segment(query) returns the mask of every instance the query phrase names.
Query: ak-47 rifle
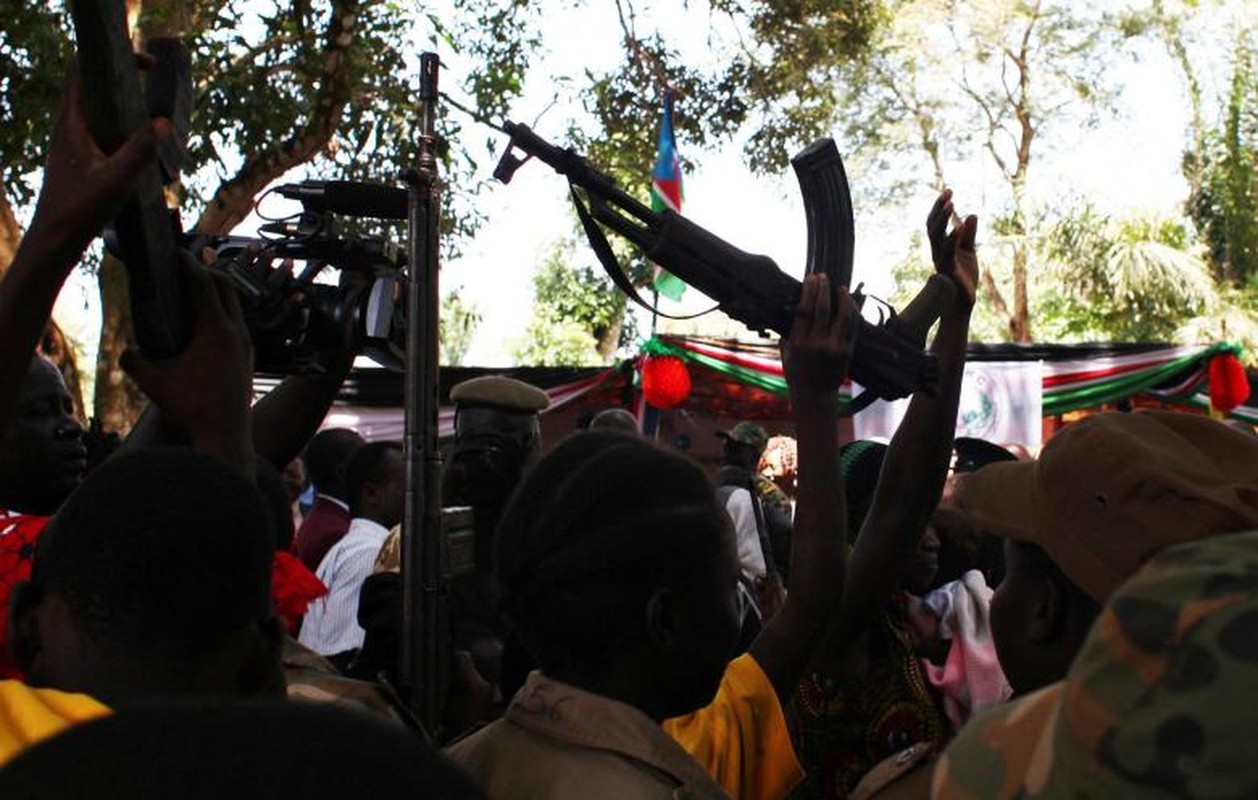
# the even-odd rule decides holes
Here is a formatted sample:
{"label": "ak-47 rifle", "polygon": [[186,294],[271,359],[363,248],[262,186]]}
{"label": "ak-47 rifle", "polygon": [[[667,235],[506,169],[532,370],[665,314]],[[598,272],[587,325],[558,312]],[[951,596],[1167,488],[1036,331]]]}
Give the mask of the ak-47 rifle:
{"label": "ak-47 rifle", "polygon": [[[651,260],[716,301],[724,312],[756,331],[771,330],[788,337],[801,293],[801,282],[783,272],[770,257],[746,253],[689,220],[669,210],[656,212],[622,191],[611,178],[591,167],[580,154],[549,144],[525,125],[507,122],[502,129],[512,137],[493,175],[505,184],[529,157],[536,157],[567,178],[578,213],[590,243],[614,282],[632,299],[651,310],[618,265],[599,223],[638,245]],[[860,319],[849,375],[867,391],[852,403],[856,411],[878,398],[897,399],[919,390],[934,392],[939,371],[934,355],[924,351],[926,332],[951,301],[955,288],[946,276],[933,276],[904,312],[878,325]],[[850,285],[854,237],[851,200],[842,161],[832,139],[821,139],[791,160],[801,186],[808,225],[807,272],[825,272],[833,287]],[[522,159],[513,149],[527,154]]]}
{"label": "ak-47 rifle", "polygon": [[[175,228],[163,197],[163,169],[170,173],[178,168],[179,145],[167,145],[160,153],[161,168],[156,163],[144,168],[134,191],[113,221],[113,237],[127,269],[133,328],[140,348],[150,358],[170,357],[182,351],[190,337],[190,320],[180,279]],[[78,68],[89,129],[99,148],[110,154],[151,117],[128,34],[123,0],[73,0],[71,8],[76,34]],[[149,97],[158,94],[162,81],[171,93],[158,112],[172,117],[176,136],[187,131],[184,113],[190,105],[190,82],[180,98],[180,69],[189,82],[186,50],[175,40],[166,40],[161,46],[149,43],[159,61],[159,72],[174,66],[174,78],[171,72],[149,84]]]}

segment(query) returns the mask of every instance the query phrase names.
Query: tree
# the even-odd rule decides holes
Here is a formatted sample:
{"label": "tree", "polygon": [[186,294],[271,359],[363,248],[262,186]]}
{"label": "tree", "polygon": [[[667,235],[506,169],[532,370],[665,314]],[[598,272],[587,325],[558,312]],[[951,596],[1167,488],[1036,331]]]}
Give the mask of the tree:
{"label": "tree", "polygon": [[[462,37],[466,52],[484,60],[484,72],[496,77],[473,81],[470,90],[485,108],[503,104],[519,87],[518,77],[535,41],[524,35],[502,36],[512,20],[488,0],[465,0],[458,25],[446,29],[439,20],[394,2],[318,0],[266,7],[232,0],[128,0],[140,44],[153,36],[178,36],[188,43],[194,58],[196,102],[189,145],[191,163],[182,191],[183,215],[190,228],[210,234],[226,234],[250,212],[260,192],[291,169],[307,165],[317,174],[388,179],[415,160],[417,139],[414,134],[416,73],[407,63],[417,33]],[[20,236],[12,206],[29,203],[33,189],[21,179],[39,165],[72,43],[67,10],[60,3],[44,9],[40,4],[21,4],[8,16],[0,43],[0,158],[6,186],[0,201],[0,269]],[[98,269],[104,319],[99,352],[96,409],[109,429],[126,430],[144,400],[117,367],[117,356],[126,345],[129,314],[122,266],[107,256]],[[449,232],[467,234],[477,221],[465,193],[454,191],[445,223]],[[446,173],[454,186],[470,186],[471,161],[444,147]],[[442,119],[444,142],[459,134],[458,121]]]}
{"label": "tree", "polygon": [[[268,6],[236,0],[128,0],[141,42],[158,35],[179,35],[191,46],[198,92],[189,148],[192,163],[183,186],[182,212],[190,227],[205,233],[226,233],[248,214],[261,191],[292,168],[303,167],[315,174],[386,179],[415,160],[414,41],[438,37],[473,66],[460,83],[480,114],[499,119],[518,92],[554,6],[539,0],[502,4],[492,0],[455,0],[447,18],[396,0],[313,0]],[[660,32],[637,32],[631,0],[619,0],[626,56],[623,65],[605,75],[586,73],[581,96],[595,116],[594,128],[573,127],[573,142],[589,144],[592,157],[635,191],[644,188],[655,141],[641,132],[655,128],[661,88],[676,85],[688,99],[678,128],[697,145],[733,134],[759,103],[763,132],[783,131],[777,139],[764,138],[752,149],[756,165],[783,164],[787,135],[805,141],[819,130],[821,116],[799,116],[795,104],[782,101],[783,86],[802,100],[821,102],[827,91],[828,73],[811,59],[837,63],[859,49],[879,20],[878,4],[861,0],[809,0],[793,10],[757,3],[747,10],[728,0],[710,2],[712,26],[732,35],[739,55],[706,67],[684,63],[679,50]],[[9,15],[0,45],[0,156],[6,180],[0,207],[0,255],[19,238],[12,207],[29,201],[30,188],[17,179],[38,167],[71,41],[64,3],[23,4]],[[111,429],[126,429],[142,401],[115,366],[125,341],[128,313],[120,265],[106,257],[99,272],[104,320],[98,366],[96,409]],[[444,166],[452,188],[446,224],[451,248],[475,228],[477,216],[469,200],[477,185],[469,178],[477,159],[456,117],[446,114],[442,120]]]}
{"label": "tree", "polygon": [[1209,245],[1211,258],[1218,278],[1237,287],[1258,281],[1258,88],[1255,84],[1258,72],[1255,66],[1258,57],[1248,35],[1243,32],[1238,37],[1233,58],[1233,77],[1226,98],[1222,123],[1219,129],[1206,132],[1199,155],[1200,179],[1195,192],[1189,197],[1189,210]]}
{"label": "tree", "polygon": [[627,299],[602,272],[588,266],[573,266],[579,247],[574,239],[559,242],[534,276],[534,313],[524,337],[517,344],[514,355],[518,362],[533,365],[588,365],[609,363],[617,349],[631,342],[637,336],[632,317],[625,314]]}
{"label": "tree", "polygon": [[[937,189],[947,184],[950,165],[975,158],[985,158],[1006,187],[1003,215],[987,224],[1006,241],[1009,260],[1008,286],[1002,290],[992,269],[983,271],[983,298],[1004,322],[1006,336],[1015,341],[1032,340],[1028,268],[1033,246],[1031,185],[1035,166],[1055,131],[1091,124],[1109,107],[1113,93],[1104,77],[1126,33],[1113,19],[1088,7],[1049,0],[987,0],[983,2],[908,0],[895,4],[895,21],[871,44],[869,58],[853,63],[844,83],[849,136],[861,152],[874,151],[879,164],[890,166],[897,155],[916,155],[919,164],[923,157]],[[907,180],[901,171],[890,169],[886,197],[897,197]]]}
{"label": "tree", "polygon": [[444,297],[441,305],[440,334],[441,363],[446,366],[462,366],[476,330],[483,317],[476,304],[465,299],[459,290],[455,290]]}
{"label": "tree", "polygon": [[1038,286],[1043,328],[1053,341],[1107,340],[1114,341],[1171,341],[1190,320],[1218,306],[1221,293],[1187,226],[1183,220],[1148,218],[1115,219],[1087,205],[1047,225],[1037,244],[1037,260],[1046,266],[1047,279]]}

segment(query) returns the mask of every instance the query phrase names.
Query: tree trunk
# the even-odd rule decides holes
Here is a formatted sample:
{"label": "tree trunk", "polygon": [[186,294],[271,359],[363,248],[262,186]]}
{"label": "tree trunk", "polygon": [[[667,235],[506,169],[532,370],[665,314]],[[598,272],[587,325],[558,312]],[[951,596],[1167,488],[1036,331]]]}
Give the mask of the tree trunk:
{"label": "tree trunk", "polygon": [[23,233],[7,197],[0,191],[0,276],[2,276],[12,262],[15,255]]}
{"label": "tree trunk", "polygon": [[101,264],[98,276],[101,297],[102,319],[101,334],[96,366],[95,413],[104,430],[125,436],[137,419],[147,403],[147,398],[119,366],[119,358],[130,342],[130,307],[125,268],[122,262],[107,254]]}
{"label": "tree trunk", "polygon": [[[86,421],[81,375],[74,350],[65,334],[55,321],[50,318],[37,350],[56,365],[62,373],[75,405],[76,412],[80,419]],[[12,262],[21,240],[23,233],[7,197],[0,191],[0,277],[4,274]]]}
{"label": "tree trunk", "polygon": [[50,319],[38,347],[40,353],[59,368],[74,402],[76,414],[80,420],[87,422],[88,417],[85,409],[81,373],[77,363],[77,355],[70,341],[55,321]]}
{"label": "tree trunk", "polygon": [[624,319],[628,309],[627,298],[622,294],[617,312],[612,315],[611,321],[605,330],[597,337],[596,350],[605,362],[609,362],[619,345],[621,335],[624,325]]}

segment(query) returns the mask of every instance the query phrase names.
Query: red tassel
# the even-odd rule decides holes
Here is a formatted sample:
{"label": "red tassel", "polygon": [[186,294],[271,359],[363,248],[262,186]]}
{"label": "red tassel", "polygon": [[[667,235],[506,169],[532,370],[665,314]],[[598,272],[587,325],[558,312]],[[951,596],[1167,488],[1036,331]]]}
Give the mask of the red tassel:
{"label": "red tassel", "polygon": [[1234,353],[1226,352],[1214,356],[1209,363],[1209,393],[1211,406],[1218,411],[1226,414],[1246,401],[1251,393],[1247,376],[1243,366]]}
{"label": "red tassel", "polygon": [[692,386],[690,375],[684,362],[676,356],[647,356],[642,360],[642,391],[647,402],[658,409],[670,409],[681,405],[689,397]]}

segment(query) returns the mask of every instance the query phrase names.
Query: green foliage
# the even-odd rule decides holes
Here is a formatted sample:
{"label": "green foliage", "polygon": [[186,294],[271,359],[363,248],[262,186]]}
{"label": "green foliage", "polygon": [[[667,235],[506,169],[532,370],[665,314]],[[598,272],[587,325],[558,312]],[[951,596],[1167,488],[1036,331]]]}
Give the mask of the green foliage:
{"label": "green foliage", "polygon": [[62,89],[71,49],[64,32],[68,29],[67,13],[60,7],[49,8],[43,3],[6,3],[4,24],[0,29],[0,175],[6,196],[16,205],[23,205],[33,200],[33,188],[23,180],[26,174],[42,165]]}
{"label": "green foliage", "polygon": [[578,251],[576,241],[568,240],[559,243],[534,276],[534,314],[525,336],[516,346],[515,357],[519,363],[534,365],[583,365],[608,363],[617,349],[630,343],[636,336],[633,318],[625,314],[627,299],[601,271],[593,267],[572,265]]}
{"label": "green foliage", "polygon": [[1221,127],[1205,132],[1200,153],[1190,153],[1185,169],[1199,169],[1200,184],[1188,204],[1188,209],[1206,241],[1216,277],[1235,286],[1243,286],[1258,279],[1258,83],[1258,55],[1255,51],[1251,34],[1239,36],[1233,58],[1232,79],[1225,103]]}
{"label": "green foliage", "polygon": [[[1038,233],[1026,239],[1030,260],[1028,295],[1036,311],[1035,322],[1041,340],[1064,343],[1094,341],[1217,341],[1222,329],[1237,331],[1254,325],[1241,323],[1243,299],[1238,293],[1225,293],[1215,282],[1186,221],[1159,217],[1116,218],[1102,213],[1085,202],[1033,216],[1031,227]],[[933,271],[928,246],[920,234],[915,236],[908,255],[891,271],[898,289],[890,300],[901,309]],[[982,269],[990,272],[997,283],[1009,280],[1016,237],[1005,218],[993,220],[979,252]],[[988,342],[1008,340],[1008,328],[991,307],[991,297],[981,289],[971,328],[971,340]]]}
{"label": "green foliage", "polygon": [[[195,218],[215,192],[253,160],[295,152],[311,137],[327,138],[310,163],[315,176],[393,181],[401,170],[415,165],[418,153],[417,42],[444,36],[480,65],[480,70],[466,77],[466,89],[485,110],[498,112],[519,93],[525,64],[538,41],[513,27],[530,4],[513,11],[489,0],[463,0],[456,4],[457,22],[451,29],[424,9],[405,3],[332,0],[263,4],[232,0],[146,0],[139,24],[143,32],[180,33],[192,52],[195,102],[188,146],[192,162],[185,183],[184,218]],[[64,1],[51,5],[23,3],[8,11],[0,40],[0,163],[7,197],[18,206],[30,201],[30,191],[17,179],[41,164],[73,39]],[[446,207],[447,252],[475,230],[478,219],[472,200],[479,186],[471,177],[476,164],[469,148],[447,144],[464,140],[462,122],[441,103],[439,129]],[[331,53],[342,47],[347,67],[343,76],[336,73]]]}
{"label": "green foliage", "polygon": [[631,193],[645,194],[655,151],[657,127],[666,88],[676,90],[675,130],[684,147],[683,157],[741,134],[748,136],[745,148],[748,165],[756,172],[776,174],[784,170],[791,155],[813,140],[829,133],[840,115],[832,82],[849,60],[861,58],[876,29],[888,19],[878,0],[793,0],[789,2],[708,0],[707,49],[685,51],[676,44],[676,30],[639,31],[631,0],[618,0],[625,57],[608,73],[587,72],[581,102],[597,123],[590,131],[577,125],[570,133],[571,141]]}
{"label": "green foliage", "polygon": [[600,366],[606,363],[598,354],[595,340],[584,326],[574,320],[545,320],[535,316],[512,350],[512,355],[516,364],[534,366]]}
{"label": "green foliage", "polygon": [[440,324],[440,341],[441,363],[446,366],[462,366],[476,330],[483,318],[482,314],[477,305],[463,297],[460,291],[456,290],[442,298]]}
{"label": "green foliage", "polygon": [[1219,291],[1206,263],[1197,253],[1189,231],[1182,221],[1152,218],[1122,220],[1109,217],[1086,205],[1048,226],[1035,251],[1048,281],[1041,281],[1037,294],[1041,312],[1036,321],[1042,332],[1056,342],[1092,339],[1120,341],[1172,341],[1189,320],[1219,305]]}

